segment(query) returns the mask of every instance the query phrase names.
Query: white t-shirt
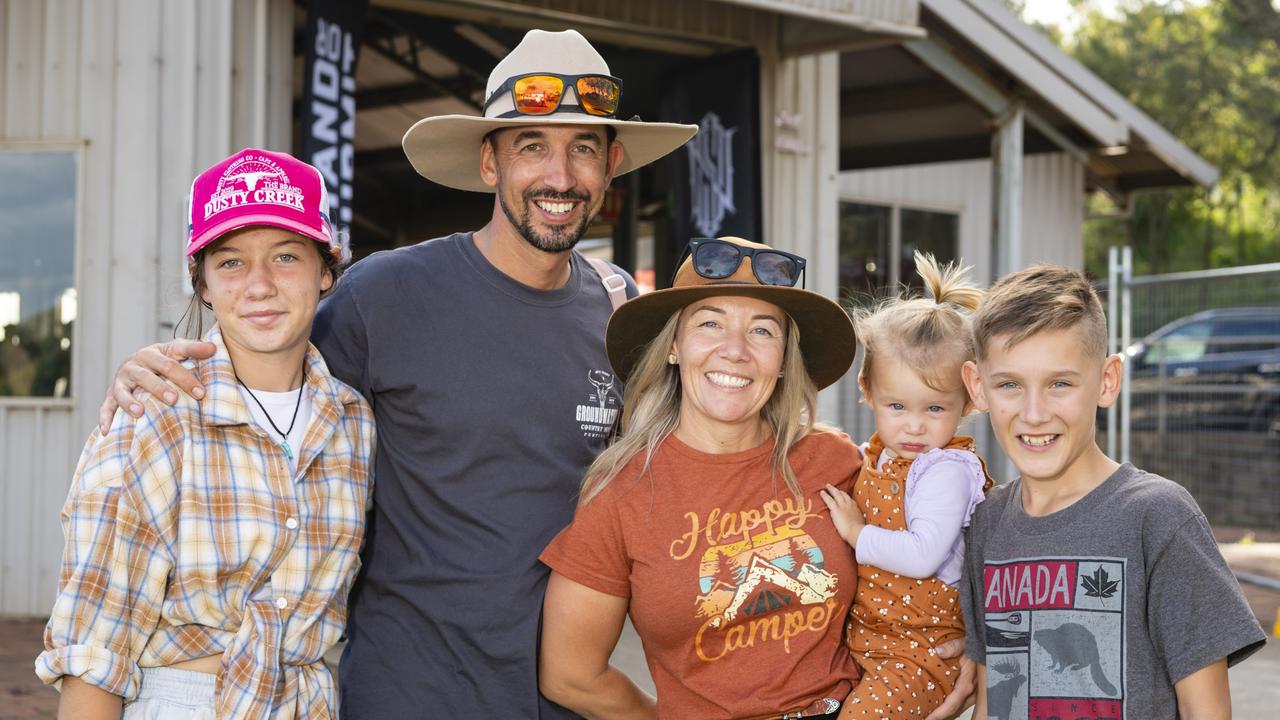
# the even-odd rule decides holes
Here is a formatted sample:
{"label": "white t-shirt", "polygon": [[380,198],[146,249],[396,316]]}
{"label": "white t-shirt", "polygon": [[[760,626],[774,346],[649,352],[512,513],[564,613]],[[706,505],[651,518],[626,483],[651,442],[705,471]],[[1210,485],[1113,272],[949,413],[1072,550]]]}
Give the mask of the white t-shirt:
{"label": "white t-shirt", "polygon": [[[285,452],[291,475],[297,472],[297,459],[308,424],[312,406],[311,391],[302,393],[306,387],[305,383],[297,389],[284,392],[272,392],[257,390],[250,391],[242,385],[240,389],[244,401],[257,425],[278,445],[283,445],[281,435],[272,426],[272,422],[282,431],[288,431],[286,440],[289,451]],[[293,421],[295,406],[297,410],[297,418]],[[304,395],[299,398],[299,392]],[[253,401],[255,396],[258,402]]]}

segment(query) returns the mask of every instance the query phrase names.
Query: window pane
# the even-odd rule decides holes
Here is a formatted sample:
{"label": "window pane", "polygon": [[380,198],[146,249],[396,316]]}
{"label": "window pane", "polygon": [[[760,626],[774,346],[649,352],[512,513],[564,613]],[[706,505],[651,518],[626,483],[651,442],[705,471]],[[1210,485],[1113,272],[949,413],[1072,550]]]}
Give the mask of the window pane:
{"label": "window pane", "polygon": [[1162,361],[1171,362],[1196,360],[1204,356],[1211,334],[1210,322],[1204,321],[1189,324],[1171,332],[1163,338],[1153,342],[1144,359],[1144,363],[1154,365]]}
{"label": "window pane", "polygon": [[902,208],[901,213],[901,282],[918,291],[923,291],[923,284],[915,269],[914,252],[932,253],[941,265],[956,260],[958,249],[958,214]]}
{"label": "window pane", "polygon": [[[1246,317],[1219,318],[1214,323],[1212,332],[1213,341],[1208,352],[1212,354],[1239,352],[1258,352],[1280,347],[1280,308],[1271,312],[1263,310]],[[1250,338],[1259,338],[1251,343]]]}
{"label": "window pane", "polygon": [[889,262],[891,207],[852,203],[841,203],[839,224],[840,292],[842,297],[873,294],[886,284]]}
{"label": "window pane", "polygon": [[0,396],[68,397],[70,389],[70,360],[72,328],[78,310],[74,284],[75,158],[72,152],[0,152],[0,233],[0,324]]}

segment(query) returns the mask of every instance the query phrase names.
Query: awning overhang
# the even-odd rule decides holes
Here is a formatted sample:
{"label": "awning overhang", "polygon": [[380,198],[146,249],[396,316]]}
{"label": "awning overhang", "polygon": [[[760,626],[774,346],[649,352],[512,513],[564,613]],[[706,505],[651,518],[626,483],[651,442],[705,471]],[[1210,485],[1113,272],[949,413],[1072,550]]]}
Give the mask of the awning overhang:
{"label": "awning overhang", "polygon": [[1014,82],[1016,94],[1033,95],[1047,108],[1041,124],[1064,137],[1080,136],[1073,144],[1088,155],[1088,172],[1106,187],[1124,192],[1147,188],[1180,185],[1212,186],[1221,172],[1181,142],[1147,114],[1033,28],[1027,25],[995,0],[921,0],[928,17],[922,23],[926,27],[936,20],[964,38],[969,49]]}

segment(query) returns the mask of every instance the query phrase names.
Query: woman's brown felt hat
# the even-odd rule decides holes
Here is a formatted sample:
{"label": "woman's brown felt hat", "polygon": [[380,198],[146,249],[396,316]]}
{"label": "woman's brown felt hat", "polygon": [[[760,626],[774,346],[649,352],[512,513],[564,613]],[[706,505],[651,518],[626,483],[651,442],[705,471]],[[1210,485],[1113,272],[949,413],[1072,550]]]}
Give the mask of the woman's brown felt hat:
{"label": "woman's brown felt hat", "polygon": [[[856,353],[856,336],[849,314],[835,302],[816,292],[794,287],[761,284],[752,271],[751,258],[743,258],[733,275],[722,279],[708,279],[696,273],[690,256],[679,267],[671,288],[650,292],[627,301],[612,314],[606,332],[607,353],[615,373],[625,381],[640,358],[646,345],[656,337],[671,316],[696,300],[717,296],[746,296],[766,301],[781,307],[799,327],[800,346],[808,373],[819,389],[835,383],[849,370]],[[734,237],[724,237],[720,240],[748,248],[771,249],[766,245]]]}

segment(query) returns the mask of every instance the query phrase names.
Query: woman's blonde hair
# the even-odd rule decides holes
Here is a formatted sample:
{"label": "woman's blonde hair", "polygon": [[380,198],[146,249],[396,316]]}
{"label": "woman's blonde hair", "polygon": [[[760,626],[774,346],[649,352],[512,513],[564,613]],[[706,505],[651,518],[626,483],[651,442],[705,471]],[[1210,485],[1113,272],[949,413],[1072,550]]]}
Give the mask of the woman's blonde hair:
{"label": "woman's blonde hair", "polygon": [[[682,396],[678,366],[668,364],[667,359],[676,338],[682,310],[678,310],[668,319],[659,333],[646,346],[626,382],[619,438],[596,459],[588,469],[582,482],[581,501],[585,504],[597,496],[637,454],[644,452],[643,474],[649,471],[653,453],[678,424]],[[788,314],[782,374],[760,413],[776,438],[772,456],[775,475],[780,475],[788,488],[797,498],[803,493],[788,459],[791,448],[812,429],[818,389],[806,370],[800,347],[800,330]]]}
{"label": "woman's blonde hair", "polygon": [[894,296],[872,307],[855,310],[853,315],[858,337],[865,348],[858,375],[859,386],[864,395],[869,391],[872,368],[883,358],[891,356],[911,369],[931,388],[941,391],[954,390],[960,382],[958,367],[975,356],[968,314],[978,309],[985,293],[968,279],[969,268],[950,263],[940,268],[933,254],[917,252],[913,253],[917,270],[931,299],[920,297]]}

